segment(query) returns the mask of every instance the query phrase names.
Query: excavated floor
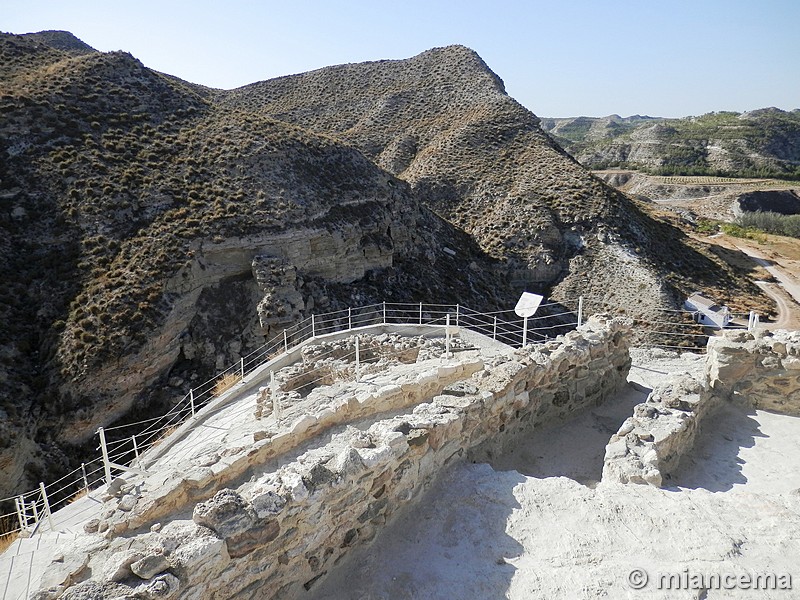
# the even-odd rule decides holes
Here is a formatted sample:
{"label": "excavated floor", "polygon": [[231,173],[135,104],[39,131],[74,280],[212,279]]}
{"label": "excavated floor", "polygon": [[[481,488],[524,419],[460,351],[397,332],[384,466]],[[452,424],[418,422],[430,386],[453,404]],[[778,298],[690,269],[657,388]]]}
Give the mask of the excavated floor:
{"label": "excavated floor", "polygon": [[[633,351],[634,363],[629,380],[635,383],[607,405],[589,411],[561,425],[540,430],[518,449],[487,464],[460,464],[451,470],[414,506],[389,526],[370,548],[354,551],[340,568],[307,595],[310,600],[438,599],[625,598],[790,598],[796,592],[772,589],[714,589],[710,576],[769,574],[794,576],[793,585],[800,586],[800,426],[800,419],[728,406],[715,419],[691,459],[685,462],[670,489],[618,484],[583,485],[597,478],[600,441],[630,405],[666,374],[699,369],[702,360],[650,351]],[[671,573],[693,575],[708,588],[664,589]],[[650,577],[643,589],[633,589],[628,578],[633,569],[643,569]]]}

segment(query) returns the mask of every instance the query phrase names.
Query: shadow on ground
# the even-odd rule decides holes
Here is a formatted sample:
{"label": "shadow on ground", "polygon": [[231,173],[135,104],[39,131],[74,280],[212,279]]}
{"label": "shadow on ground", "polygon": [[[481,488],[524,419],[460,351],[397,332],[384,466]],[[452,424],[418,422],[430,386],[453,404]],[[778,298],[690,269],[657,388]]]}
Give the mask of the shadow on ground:
{"label": "shadow on ground", "polygon": [[713,415],[707,421],[692,452],[686,456],[668,484],[672,486],[693,489],[705,489],[712,492],[729,491],[734,485],[747,483],[748,479],[742,472],[744,461],[740,456],[741,449],[755,446],[757,438],[765,438],[769,437],[761,431],[761,426],[755,418],[756,412],[752,407],[727,402]]}
{"label": "shadow on ground", "polygon": [[627,418],[631,416],[635,405],[645,401],[650,390],[628,384],[617,395],[600,406],[590,408],[564,422],[552,424],[511,435],[505,442],[502,451],[492,452],[487,461],[498,471],[516,471],[528,476],[540,478],[565,476],[585,485],[594,485],[601,479],[605,450],[610,438]]}
{"label": "shadow on ground", "polygon": [[[510,562],[522,555],[523,547],[506,532],[506,525],[512,512],[521,508],[514,494],[514,488],[526,479],[517,472],[496,473],[487,464],[475,465],[459,463],[439,477],[431,489],[415,500],[382,531],[372,545],[356,549],[347,555],[334,572],[303,597],[318,600],[392,600],[415,599],[435,600],[505,598],[516,570]],[[446,514],[443,520],[436,516]]]}

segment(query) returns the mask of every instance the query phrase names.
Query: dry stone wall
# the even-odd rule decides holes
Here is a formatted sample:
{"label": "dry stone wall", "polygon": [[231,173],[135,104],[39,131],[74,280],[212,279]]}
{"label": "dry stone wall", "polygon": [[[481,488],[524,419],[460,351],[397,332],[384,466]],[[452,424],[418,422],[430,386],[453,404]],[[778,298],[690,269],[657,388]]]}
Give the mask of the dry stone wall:
{"label": "dry stone wall", "polygon": [[687,374],[682,374],[669,381],[654,388],[645,402],[636,406],[633,415],[625,421],[606,447],[602,480],[608,482],[649,484],[660,487],[670,479],[684,454],[692,448],[705,416],[720,404],[717,397],[705,393],[701,382]]}
{"label": "dry stone wall", "polygon": [[757,332],[755,335],[744,331],[732,331],[719,338],[712,338],[709,342],[705,376],[711,393],[725,399],[743,398],[755,408],[795,416],[800,416],[800,331]]}
{"label": "dry stone wall", "polygon": [[691,451],[704,422],[725,401],[743,401],[757,409],[796,416],[800,415],[800,331],[757,331],[753,333],[742,331],[725,331],[721,337],[712,337],[708,343],[704,374],[700,380],[687,374],[678,374],[667,382],[654,388],[645,403],[635,406],[633,416],[626,420],[607,445],[602,478],[604,482],[639,483],[661,486],[668,482],[683,456]]}
{"label": "dry stone wall", "polygon": [[[219,491],[207,501],[187,504],[185,516],[120,536],[109,533],[82,563],[85,570],[59,585],[80,580],[63,594],[63,598],[109,598],[134,595],[144,598],[294,598],[327,574],[352,547],[370,543],[392,515],[409,503],[448,465],[497,437],[503,431],[555,418],[606,399],[624,383],[630,363],[627,342],[628,323],[620,319],[593,317],[578,331],[541,346],[532,346],[509,355],[495,354],[477,372],[445,387],[441,393],[391,418],[380,419],[364,430],[345,426],[331,435],[329,442],[309,450],[276,469],[251,467],[247,481]],[[64,588],[55,587],[41,593],[40,598],[57,598]]]}

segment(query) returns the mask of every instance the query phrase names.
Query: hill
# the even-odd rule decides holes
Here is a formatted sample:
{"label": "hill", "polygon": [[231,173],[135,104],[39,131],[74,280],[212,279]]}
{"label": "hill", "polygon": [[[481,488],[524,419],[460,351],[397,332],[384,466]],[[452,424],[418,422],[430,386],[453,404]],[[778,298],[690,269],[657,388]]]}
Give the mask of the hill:
{"label": "hill", "polygon": [[718,176],[800,178],[800,110],[786,111],[775,108],[765,108],[744,113],[728,112],[715,112],[696,117],[673,119],[642,117],[621,118],[617,116],[595,118],[543,119],[542,124],[569,153],[590,170],[614,167],[638,169],[652,174],[665,175],[714,175]]}
{"label": "hill", "polygon": [[708,287],[722,300],[748,301],[758,290],[633,201],[599,181],[568,156],[540,128],[537,118],[505,94],[502,82],[473,51],[460,47],[436,49],[409,60],[346,65],[225,91],[207,89],[149,69],[125,52],[98,53],[61,31],[25,36],[0,34],[0,229],[0,318],[0,498],[80,463],[97,426],[162,411],[190,387],[262,344],[265,339],[311,313],[382,301],[460,302],[481,309],[508,308],[526,286],[562,299],[589,296],[588,309],[612,306],[642,314],[676,304],[688,289]]}
{"label": "hill", "polygon": [[419,198],[432,209],[470,234],[486,252],[502,261],[509,279],[520,289],[527,287],[563,299],[584,295],[603,300],[603,306],[627,307],[643,314],[659,306],[675,305],[680,295],[693,286],[718,286],[720,295],[746,297],[759,294],[668,225],[652,216],[645,205],[639,204],[600,182],[568,155],[541,129],[539,119],[505,93],[503,83],[474,51],[459,45],[430,50],[410,59],[335,66],[301,74],[261,82],[226,93],[221,102],[232,109],[246,109],[342,139],[412,186]]}
{"label": "hill", "polygon": [[260,115],[217,107],[210,92],[149,70],[127,53],[74,53],[52,47],[37,37],[3,36],[0,40],[5,75],[2,81],[0,135],[0,197],[3,201],[0,269],[2,276],[2,405],[0,463],[3,497],[23,482],[29,486],[81,453],[75,448],[93,435],[96,427],[134,411],[158,410],[182,394],[191,379],[209,376],[306,314],[384,300],[430,300],[462,302],[485,307],[507,305],[513,297],[494,273],[493,262],[467,236],[419,205],[406,184],[378,168],[357,151],[332,139]]}

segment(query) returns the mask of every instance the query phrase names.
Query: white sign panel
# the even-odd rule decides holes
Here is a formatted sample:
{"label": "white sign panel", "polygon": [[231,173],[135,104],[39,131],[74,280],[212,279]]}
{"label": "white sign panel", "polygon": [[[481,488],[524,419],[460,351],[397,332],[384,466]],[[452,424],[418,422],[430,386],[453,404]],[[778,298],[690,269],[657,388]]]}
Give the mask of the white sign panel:
{"label": "white sign panel", "polygon": [[517,303],[514,310],[517,316],[525,318],[532,316],[538,309],[543,299],[543,296],[526,292],[524,292]]}

